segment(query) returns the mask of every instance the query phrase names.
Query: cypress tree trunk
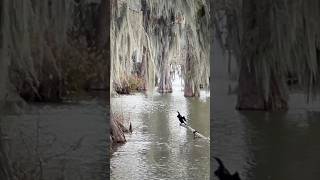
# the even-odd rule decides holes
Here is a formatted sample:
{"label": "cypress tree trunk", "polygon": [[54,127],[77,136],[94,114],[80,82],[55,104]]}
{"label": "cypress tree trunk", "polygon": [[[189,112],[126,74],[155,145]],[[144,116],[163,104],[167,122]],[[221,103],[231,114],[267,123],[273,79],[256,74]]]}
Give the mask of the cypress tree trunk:
{"label": "cypress tree trunk", "polygon": [[195,63],[193,61],[195,60],[192,58],[195,58],[193,52],[194,54],[193,48],[190,44],[190,36],[189,38],[187,34],[187,39],[186,37],[187,43],[187,52],[185,65],[185,69],[184,88],[184,96],[187,97],[195,97],[193,96],[199,97],[200,95],[200,86],[199,82],[197,82],[194,76],[198,73],[197,70]]}
{"label": "cypress tree trunk", "polygon": [[110,67],[111,63],[110,44],[110,31],[111,25],[112,1],[110,0],[101,0],[100,6],[99,7],[99,11],[97,19],[97,30],[96,41],[97,47],[102,54],[102,58],[103,64],[106,66],[101,68],[103,68],[101,72],[104,72],[101,77],[100,82],[104,86],[106,86],[107,94],[107,101],[110,97]]}
{"label": "cypress tree trunk", "polygon": [[[0,30],[1,28],[0,37],[0,125],[1,123],[2,109],[3,109],[5,102],[7,88],[8,68],[8,62],[7,64],[8,59],[5,54],[6,54],[6,52],[4,48],[7,46],[6,42],[4,40],[5,33],[4,31],[8,29],[3,29],[4,23],[3,15],[4,17],[3,1],[0,1]],[[10,179],[10,176],[11,172],[8,165],[8,162],[6,154],[4,150],[4,146],[2,140],[3,139],[1,129],[0,127],[0,179]]]}
{"label": "cypress tree trunk", "polygon": [[265,110],[265,103],[263,93],[263,91],[256,80],[256,73],[254,70],[250,71],[248,66],[246,62],[242,61],[241,63],[239,81],[238,92],[238,96],[237,109],[240,110]]}
{"label": "cypress tree trunk", "polygon": [[191,58],[194,58],[192,52],[192,47],[190,47],[189,37],[187,37],[187,53],[185,67],[185,75],[186,77],[184,81],[185,83],[184,92],[184,96],[187,97],[195,97],[193,96],[199,97],[200,95],[200,87],[199,83],[195,81],[193,76],[194,76],[196,69],[194,66],[193,62],[192,64],[193,59]]}
{"label": "cypress tree trunk", "polygon": [[111,0],[101,0],[100,7],[99,5],[99,10],[97,22],[97,31],[96,42],[98,47],[102,49],[105,49],[107,45],[109,36],[110,36],[110,28],[111,27],[107,25],[110,23],[110,16]]}
{"label": "cypress tree trunk", "polygon": [[284,72],[280,66],[281,58],[272,56],[274,53],[277,41],[273,41],[273,36],[272,35],[274,28],[270,26],[272,25],[270,13],[272,10],[272,2],[268,0],[254,1],[256,0],[245,0],[243,6],[243,27],[244,29],[242,46],[240,61],[240,70],[239,83],[238,100],[236,108],[239,110],[285,110],[289,107],[287,103],[288,99],[287,85],[286,87]]}
{"label": "cypress tree trunk", "polygon": [[[269,89],[264,89],[262,83],[259,79],[256,72],[253,67],[249,68],[247,64],[243,61],[241,65],[239,81],[238,100],[236,108],[239,110],[268,110],[272,111],[283,110],[288,110],[288,93],[287,88],[285,82],[284,76],[280,75],[276,75],[276,72],[271,72],[269,80],[267,83],[269,83]],[[265,91],[270,92],[265,96]]]}
{"label": "cypress tree trunk", "polygon": [[160,80],[158,88],[158,92],[163,93],[171,93],[172,91],[172,84],[170,75],[170,71],[169,52],[169,45],[170,41],[168,35],[164,33],[165,35],[162,40],[163,48],[161,53],[160,62]]}

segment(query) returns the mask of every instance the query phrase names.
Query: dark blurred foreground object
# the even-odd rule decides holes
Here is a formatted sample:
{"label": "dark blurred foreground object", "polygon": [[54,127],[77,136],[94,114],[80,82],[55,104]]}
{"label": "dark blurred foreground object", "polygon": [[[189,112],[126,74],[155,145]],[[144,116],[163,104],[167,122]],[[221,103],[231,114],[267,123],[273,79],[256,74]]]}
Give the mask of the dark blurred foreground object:
{"label": "dark blurred foreground object", "polygon": [[185,124],[186,126],[186,118],[184,116],[180,116],[182,115],[178,112],[180,111],[177,111],[178,115],[177,116],[181,124]]}
{"label": "dark blurred foreground object", "polygon": [[238,172],[236,172],[233,174],[232,174],[227,170],[223,164],[223,162],[219,159],[220,158],[214,157],[218,163],[219,165],[218,169],[214,172],[217,177],[221,180],[241,180],[239,176]]}

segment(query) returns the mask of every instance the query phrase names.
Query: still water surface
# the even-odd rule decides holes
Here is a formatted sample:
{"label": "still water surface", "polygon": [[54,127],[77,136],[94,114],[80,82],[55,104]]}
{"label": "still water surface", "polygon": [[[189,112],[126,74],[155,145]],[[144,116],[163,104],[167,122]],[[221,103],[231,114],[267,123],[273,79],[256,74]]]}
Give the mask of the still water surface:
{"label": "still water surface", "polygon": [[[221,158],[225,164],[232,172],[236,171],[240,172],[242,179],[249,180],[299,180],[303,179],[314,180],[318,180],[320,176],[320,101],[315,101],[307,104],[305,100],[305,96],[301,94],[292,94],[290,97],[290,108],[288,112],[277,112],[273,113],[246,111],[240,112],[235,110],[236,99],[236,95],[227,95],[228,82],[217,81],[213,97],[213,106],[211,114],[213,119],[211,122],[213,155]],[[217,168],[217,162],[213,161],[212,170]]]}
{"label": "still water surface", "polygon": [[[38,103],[28,105],[20,114],[11,113],[2,118],[1,125],[2,131],[6,137],[4,142],[9,150],[9,155],[14,167],[25,172],[26,176],[31,179],[38,179],[37,175],[41,175],[41,170],[43,179],[99,179],[106,179],[108,174],[107,162],[107,129],[105,96],[98,94],[94,94],[79,98],[78,100],[72,100],[62,103]],[[42,162],[41,169],[39,164],[40,159]],[[19,173],[16,169],[14,173]]]}
{"label": "still water surface", "polygon": [[147,95],[143,94],[127,95],[112,98],[111,103],[111,108],[113,112],[123,112],[125,116],[131,120],[133,128],[133,134],[126,134],[127,143],[118,147],[112,156],[110,165],[111,171],[111,180],[143,180],[164,179],[205,180],[209,179],[210,169],[210,145],[206,140],[198,139],[194,139],[192,132],[181,126],[176,116],[178,111],[187,118],[189,124],[206,137],[210,137],[210,125],[209,121],[210,111],[210,93],[202,91],[201,98],[184,98],[182,89],[176,84],[174,84],[175,88],[173,93],[167,94],[161,94],[154,92]]}

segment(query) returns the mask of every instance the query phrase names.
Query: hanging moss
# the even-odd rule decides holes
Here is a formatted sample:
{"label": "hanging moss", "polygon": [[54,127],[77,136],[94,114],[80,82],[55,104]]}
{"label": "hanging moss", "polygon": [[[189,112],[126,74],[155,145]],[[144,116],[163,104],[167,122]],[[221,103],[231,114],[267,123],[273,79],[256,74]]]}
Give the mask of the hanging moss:
{"label": "hanging moss", "polygon": [[[314,95],[318,93],[320,85],[319,76],[319,59],[316,52],[320,45],[320,24],[316,19],[320,18],[320,1],[306,1],[300,0],[292,2],[286,0],[282,0],[274,2],[266,0],[258,1],[251,0],[245,1],[223,1],[217,1],[215,5],[219,7],[216,11],[224,12],[228,22],[225,30],[228,30],[228,35],[225,39],[226,47],[234,52],[235,57],[239,60],[240,77],[239,86],[241,86],[239,96],[239,102],[251,93],[245,93],[246,91],[255,89],[258,90],[259,97],[254,97],[248,96],[249,99],[262,99],[261,109],[286,109],[288,90],[286,83],[286,77],[289,72],[297,75],[298,83],[305,91],[306,95]],[[241,78],[241,71],[243,74],[252,73],[246,78]],[[243,106],[255,106],[251,103]],[[244,103],[238,102],[240,107]],[[250,103],[250,100],[241,101]],[[276,104],[281,104],[278,106],[272,106]],[[217,21],[217,28],[219,26]]]}
{"label": "hanging moss", "polygon": [[185,81],[189,81],[192,76],[192,80],[198,87],[201,84],[208,85],[209,69],[209,64],[210,34],[208,30],[208,23],[209,15],[207,10],[205,1],[196,1],[191,0],[185,1],[180,0],[176,1],[160,1],[154,0],[138,1],[133,0],[125,2],[113,1],[114,10],[113,13],[113,21],[112,36],[113,40],[112,59],[112,73],[111,73],[113,84],[120,84],[122,77],[130,77],[134,64],[131,57],[134,52],[141,56],[135,56],[142,61],[146,61],[145,64],[144,79],[147,84],[145,89],[151,89],[157,83],[159,92],[172,92],[172,86],[170,73],[172,64],[178,64],[182,65],[185,63],[186,51],[186,46],[185,42],[186,36],[186,31],[191,31],[193,35],[188,38],[192,38],[193,53],[191,61],[197,66],[189,66],[193,69],[192,74],[185,76]]}
{"label": "hanging moss", "polygon": [[27,0],[23,1],[15,0],[5,0],[0,2],[2,9],[1,13],[2,21],[2,39],[3,45],[1,51],[6,55],[5,59],[10,66],[7,73],[10,78],[9,83],[13,85],[18,93],[27,100],[54,101],[59,100],[69,92],[74,92],[83,90],[92,79],[96,79],[100,82],[105,82],[108,62],[104,60],[107,53],[98,48],[96,52],[89,52],[86,48],[98,47],[97,42],[98,22],[102,17],[98,10],[101,5],[100,3],[86,2],[82,1],[76,4],[73,0],[62,0],[58,1],[46,0]]}

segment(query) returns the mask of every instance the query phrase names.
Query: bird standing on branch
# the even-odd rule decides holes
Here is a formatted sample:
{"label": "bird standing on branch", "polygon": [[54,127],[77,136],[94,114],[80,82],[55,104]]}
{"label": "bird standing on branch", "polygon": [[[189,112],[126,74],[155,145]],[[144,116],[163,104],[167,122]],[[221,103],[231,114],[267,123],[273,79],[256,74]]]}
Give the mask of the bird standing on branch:
{"label": "bird standing on branch", "polygon": [[177,111],[178,115],[177,116],[181,124],[183,124],[187,125],[186,122],[186,118],[184,116],[180,116],[182,115],[178,112],[180,111]]}

